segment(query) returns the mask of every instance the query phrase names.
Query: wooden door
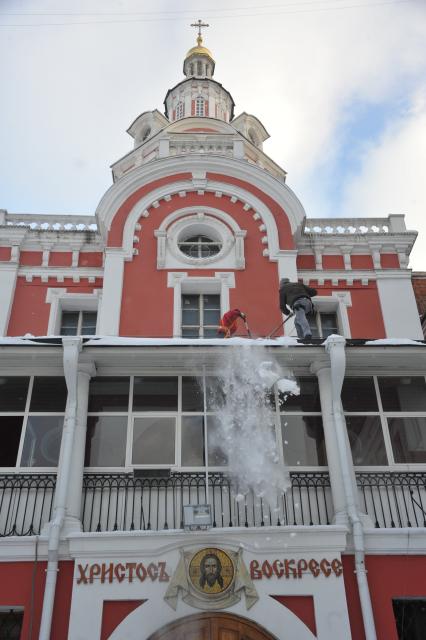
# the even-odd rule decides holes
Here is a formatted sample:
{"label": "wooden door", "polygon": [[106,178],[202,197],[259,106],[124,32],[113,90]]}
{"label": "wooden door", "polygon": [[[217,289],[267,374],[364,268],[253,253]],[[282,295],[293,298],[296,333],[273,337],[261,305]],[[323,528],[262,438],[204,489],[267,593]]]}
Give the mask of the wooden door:
{"label": "wooden door", "polygon": [[256,624],[250,621],[231,614],[212,614],[208,613],[194,615],[174,622],[152,635],[149,640],[276,640],[273,636],[269,634]]}

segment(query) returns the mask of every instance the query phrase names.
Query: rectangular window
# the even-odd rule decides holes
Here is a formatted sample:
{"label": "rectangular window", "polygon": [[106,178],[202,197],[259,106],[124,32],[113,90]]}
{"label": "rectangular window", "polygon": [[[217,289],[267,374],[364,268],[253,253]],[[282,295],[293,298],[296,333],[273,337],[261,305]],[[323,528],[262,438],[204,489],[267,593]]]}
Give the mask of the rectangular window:
{"label": "rectangular window", "polygon": [[425,636],[426,622],[426,598],[422,597],[416,598],[395,598],[392,602],[398,636],[398,640],[424,640]]}
{"label": "rectangular window", "polygon": [[330,335],[340,333],[338,325],[337,314],[332,312],[321,312],[317,311],[313,314],[309,314],[308,318],[312,333],[313,338],[326,338]]}
{"label": "rectangular window", "polygon": [[193,338],[213,338],[220,337],[218,334],[218,328],[220,321],[221,314],[220,303],[220,295],[210,294],[182,294],[182,316],[181,321],[182,337]]}
{"label": "rectangular window", "polygon": [[426,464],[426,385],[424,376],[411,376],[381,376],[349,377],[345,379],[342,391],[342,403],[344,409],[354,464],[361,466],[369,466],[401,464]]}
{"label": "rectangular window", "polygon": [[125,465],[126,442],[127,432],[127,416],[101,416],[88,416],[87,427],[85,458],[85,466],[94,467],[119,467]]}
{"label": "rectangular window", "polygon": [[135,418],[133,426],[132,460],[132,464],[141,465],[175,465],[175,449],[176,417],[151,417]]}
{"label": "rectangular window", "polygon": [[97,311],[67,311],[63,310],[61,318],[60,335],[68,336],[77,335],[96,335]]}
{"label": "rectangular window", "polygon": [[23,622],[24,611],[22,610],[12,608],[8,609],[4,609],[0,611],[0,640],[19,640],[21,637],[21,633]]}
{"label": "rectangular window", "polygon": [[6,377],[0,378],[0,428],[2,432],[2,445],[0,449],[0,467],[27,467],[48,468],[57,467],[62,436],[65,409],[67,398],[67,390],[64,378],[49,376],[37,376],[33,377]]}

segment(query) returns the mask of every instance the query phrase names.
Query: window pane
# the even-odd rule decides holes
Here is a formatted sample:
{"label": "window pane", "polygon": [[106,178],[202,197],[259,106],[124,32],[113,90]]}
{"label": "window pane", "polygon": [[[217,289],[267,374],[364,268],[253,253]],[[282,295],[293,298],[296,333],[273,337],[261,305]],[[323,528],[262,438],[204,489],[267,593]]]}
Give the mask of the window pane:
{"label": "window pane", "polygon": [[81,335],[96,335],[97,312],[84,311],[82,314],[82,324]]}
{"label": "window pane", "polygon": [[199,412],[203,412],[204,408],[202,386],[202,379],[198,380],[197,378],[187,377],[182,377],[182,411],[186,412],[190,412],[194,411]]}
{"label": "window pane", "polygon": [[0,416],[0,423],[1,444],[0,449],[0,467],[15,467],[17,460],[17,456],[21,433],[23,418],[22,416]]}
{"label": "window pane", "polygon": [[24,411],[27,397],[29,381],[29,377],[0,377],[0,412]]}
{"label": "window pane", "polygon": [[220,310],[220,295],[204,295],[203,297],[204,309],[206,310],[211,309]]}
{"label": "window pane", "polygon": [[21,632],[24,612],[9,608],[7,611],[0,611],[0,640],[19,640],[21,637]]}
{"label": "window pane", "polygon": [[117,412],[128,412],[129,386],[130,382],[128,377],[97,377],[91,379],[89,390],[89,399],[88,412],[102,412],[106,411]]}
{"label": "window pane", "polygon": [[393,599],[393,609],[397,627],[398,636],[398,640],[424,640],[425,636],[426,622],[426,598],[422,598],[410,599],[409,598]]}
{"label": "window pane", "polygon": [[395,462],[402,463],[426,463],[426,417],[415,417],[407,418],[388,418],[388,422]]}
{"label": "window pane", "polygon": [[21,462],[21,466],[38,467],[52,467],[57,466],[58,462],[64,420],[64,416],[29,416],[26,428]]}
{"label": "window pane", "polygon": [[354,465],[364,466],[369,465],[388,465],[380,418],[377,416],[346,416],[347,429],[351,448]]}
{"label": "window pane", "polygon": [[338,333],[337,317],[335,313],[320,313],[321,324],[322,330],[322,337],[326,338],[330,335]]}
{"label": "window pane", "polygon": [[200,323],[200,315],[198,310],[184,309],[182,309],[182,325],[199,325]]}
{"label": "window pane", "polygon": [[176,411],[178,407],[178,377],[135,377],[134,382],[133,411]]}
{"label": "window pane", "polygon": [[318,328],[317,315],[316,313],[311,313],[313,314],[308,314],[307,317],[310,327],[312,335],[312,337],[316,338],[320,337]]}
{"label": "window pane", "polygon": [[182,296],[182,309],[199,309],[199,295],[189,295],[187,294]]}
{"label": "window pane", "polygon": [[[204,421],[203,416],[184,416],[182,419],[182,447],[181,460],[182,466],[204,466],[205,461],[204,452]],[[218,430],[217,416],[207,415],[208,450],[209,466],[226,466],[228,462],[227,456],[220,446],[223,443]]]}
{"label": "window pane", "polygon": [[378,380],[383,407],[384,411],[426,411],[426,385],[424,377],[416,377],[402,376],[400,377],[380,377]]}
{"label": "window pane", "polygon": [[223,439],[219,425],[218,418],[210,414],[207,418],[208,446],[208,456],[209,466],[228,466],[228,457],[223,448]]}
{"label": "window pane", "polygon": [[[182,377],[182,411],[187,412],[195,411],[200,412],[204,411],[202,378],[190,377]],[[222,389],[222,384],[219,378],[212,376],[206,376],[206,381],[207,411],[213,411],[223,406],[224,400],[224,395]]]}
{"label": "window pane", "polygon": [[342,390],[342,403],[345,411],[353,412],[378,411],[378,407],[376,394],[374,386],[374,381],[372,377],[350,377],[345,378]]}
{"label": "window pane", "polygon": [[88,417],[87,424],[86,446],[85,453],[85,466],[108,466],[112,467],[125,465],[126,438],[127,436],[127,417],[123,416],[94,416]]}
{"label": "window pane", "polygon": [[204,310],[204,314],[203,323],[205,325],[213,325],[217,327],[219,325],[220,319],[220,310]]}
{"label": "window pane", "polygon": [[216,327],[212,328],[208,328],[204,327],[203,330],[203,337],[206,338],[224,338],[224,334],[222,333],[218,334],[218,331]]}
{"label": "window pane", "polygon": [[280,393],[279,394],[280,411],[287,411],[321,412],[321,406],[320,401],[318,381],[316,377],[302,377],[296,379],[300,389],[300,396],[288,395],[284,401],[284,394]]}
{"label": "window pane", "polygon": [[281,426],[284,456],[285,464],[292,466],[300,465],[303,466],[323,466],[327,465],[322,420],[320,416],[286,416],[281,416]]}
{"label": "window pane", "polygon": [[35,377],[33,387],[30,405],[30,412],[64,412],[67,398],[67,391],[65,378],[61,377]]}
{"label": "window pane", "polygon": [[203,416],[186,416],[182,418],[182,439],[181,462],[182,466],[204,466],[204,444],[203,421]]}
{"label": "window pane", "polygon": [[187,328],[183,327],[182,330],[182,337],[185,338],[198,338],[200,337],[200,333],[199,328]]}
{"label": "window pane", "polygon": [[175,418],[159,417],[146,417],[142,418],[135,418],[134,423],[133,434],[132,464],[147,464],[151,465],[158,464],[175,464]]}
{"label": "window pane", "polygon": [[77,312],[63,311],[61,319],[61,326],[60,335],[77,335],[79,315],[78,310]]}

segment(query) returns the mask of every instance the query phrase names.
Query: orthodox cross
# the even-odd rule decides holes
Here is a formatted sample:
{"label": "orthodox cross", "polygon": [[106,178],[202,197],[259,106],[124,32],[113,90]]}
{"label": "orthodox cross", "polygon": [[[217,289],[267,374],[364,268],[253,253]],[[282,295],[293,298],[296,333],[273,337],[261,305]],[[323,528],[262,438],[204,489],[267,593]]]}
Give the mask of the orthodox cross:
{"label": "orthodox cross", "polygon": [[198,37],[202,37],[201,29],[205,27],[209,27],[210,25],[206,23],[203,23],[201,19],[197,19],[199,20],[197,22],[190,25],[191,27],[195,27],[198,28]]}

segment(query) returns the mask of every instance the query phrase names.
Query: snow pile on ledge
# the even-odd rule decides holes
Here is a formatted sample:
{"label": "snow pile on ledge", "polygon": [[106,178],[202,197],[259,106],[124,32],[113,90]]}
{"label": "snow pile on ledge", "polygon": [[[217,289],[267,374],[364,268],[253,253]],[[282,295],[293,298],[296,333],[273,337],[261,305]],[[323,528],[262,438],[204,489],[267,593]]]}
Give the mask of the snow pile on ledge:
{"label": "snow pile on ledge", "polygon": [[[42,343],[38,342],[36,338],[32,339],[27,338],[23,337],[0,337],[0,346],[21,346],[19,345],[52,346],[47,343]],[[32,338],[35,336],[31,336]]]}
{"label": "snow pile on ledge", "polygon": [[181,346],[234,346],[239,345],[278,346],[304,346],[298,342],[296,338],[286,337],[282,337],[275,339],[262,338],[254,339],[234,337],[229,339],[217,338],[208,339],[190,338],[156,338],[110,337],[103,337],[89,340],[85,344],[85,346]]}
{"label": "snow pile on ledge", "polygon": [[426,346],[424,342],[412,339],[406,338],[389,338],[385,339],[378,339],[365,342],[365,345],[372,346],[370,345],[377,346],[400,346],[407,345],[422,346]]}

